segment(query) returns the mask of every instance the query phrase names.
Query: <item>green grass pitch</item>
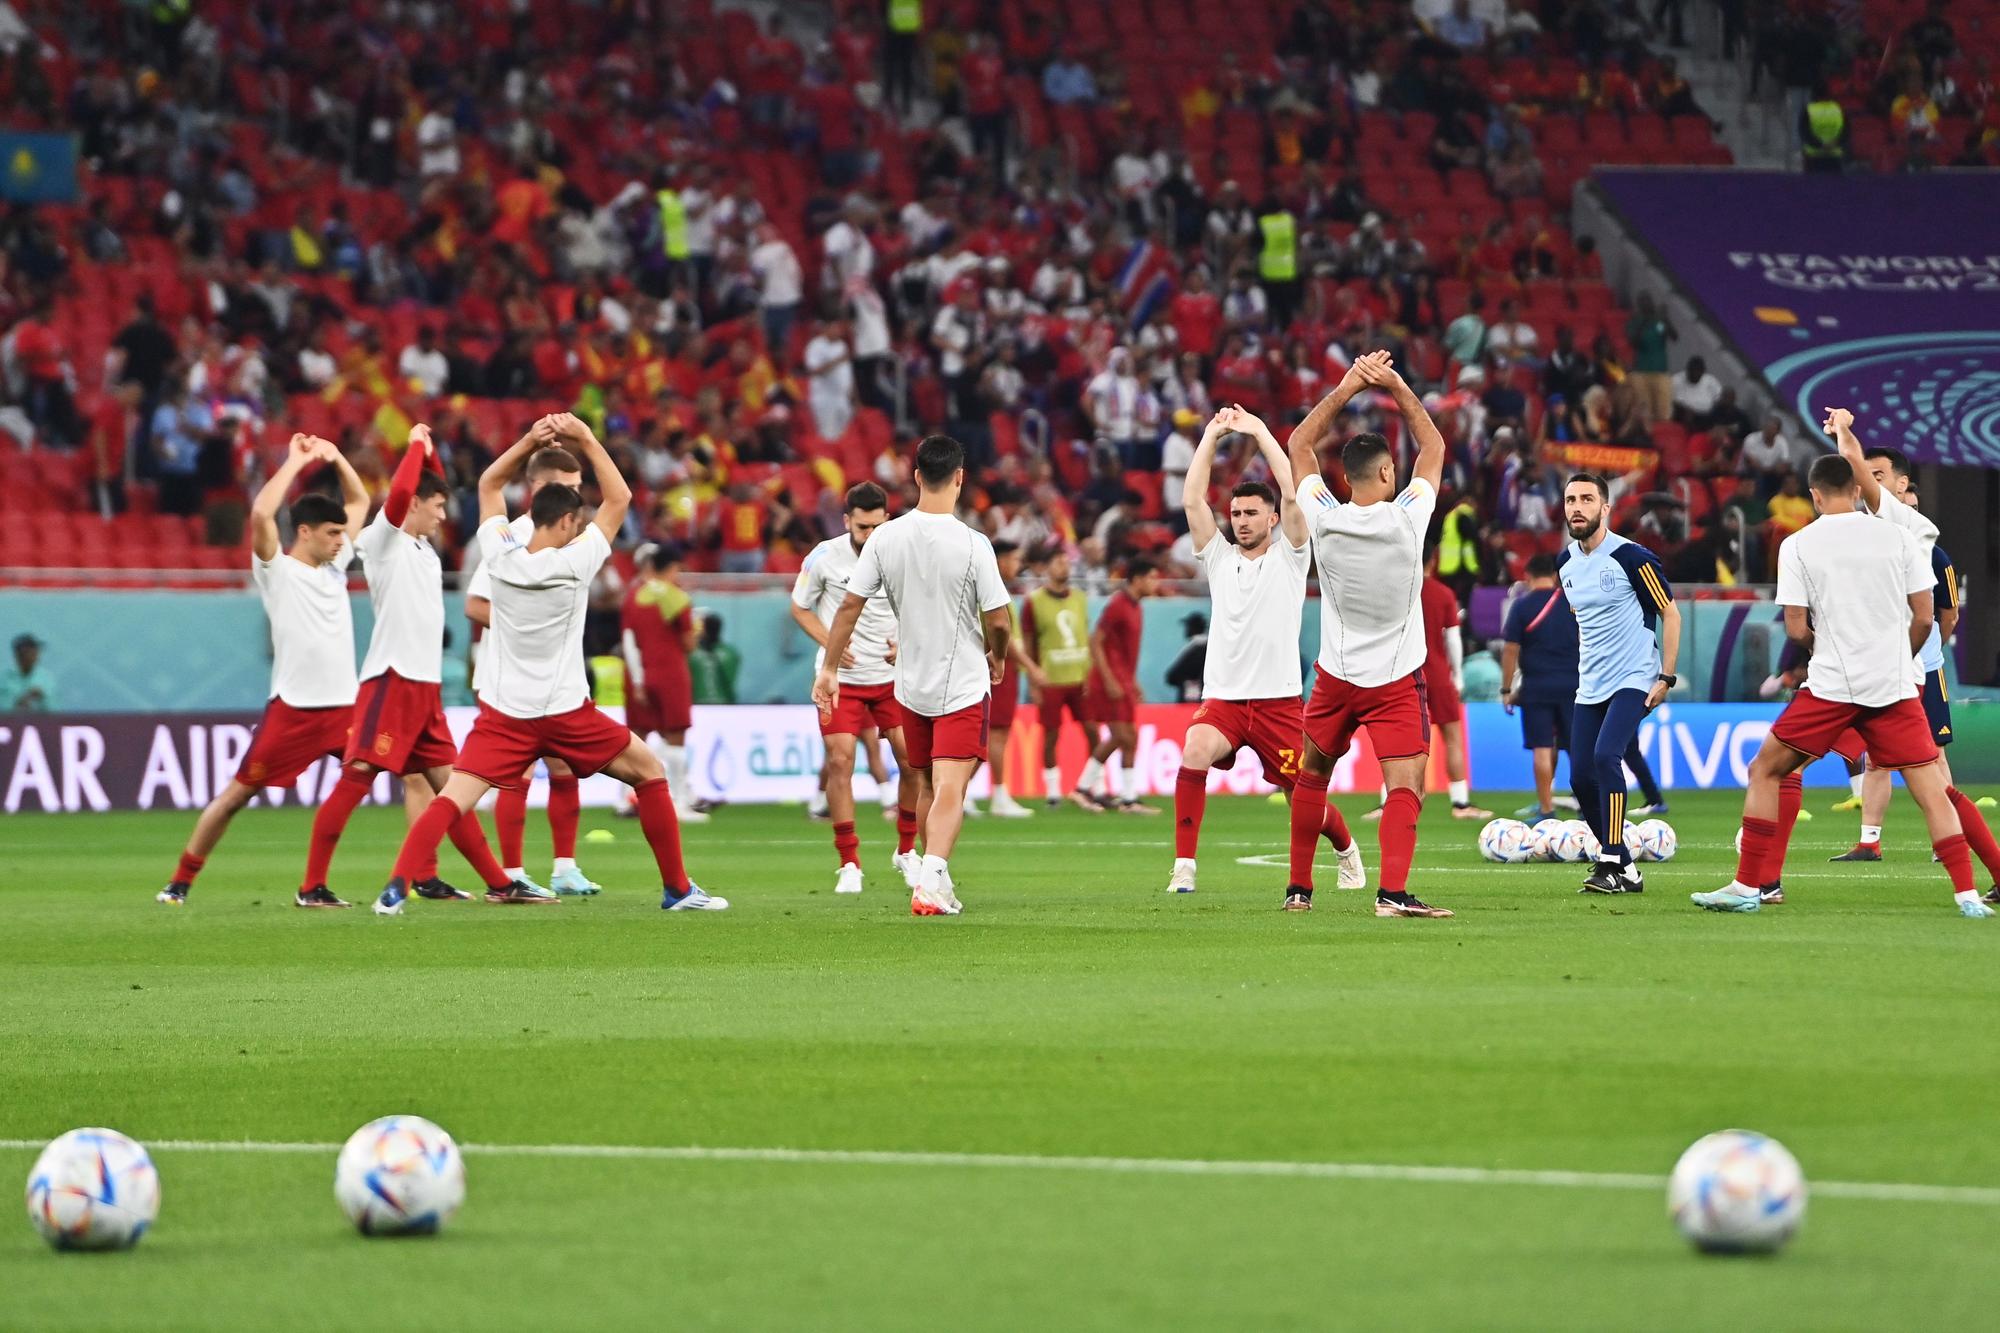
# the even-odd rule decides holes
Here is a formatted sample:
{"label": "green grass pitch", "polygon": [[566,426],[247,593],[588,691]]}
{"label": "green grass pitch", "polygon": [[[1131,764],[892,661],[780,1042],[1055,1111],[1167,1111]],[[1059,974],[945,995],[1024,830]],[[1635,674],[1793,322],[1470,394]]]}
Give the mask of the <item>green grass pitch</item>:
{"label": "green grass pitch", "polygon": [[[435,1240],[364,1241],[331,1201],[332,1154],[156,1150],[164,1198],[157,1229],[128,1255],[54,1255],[18,1213],[0,1227],[0,1329],[1123,1328],[1779,1328],[1990,1327],[1999,1308],[2000,1144],[1988,1130],[2000,1084],[2000,924],[1961,920],[1900,796],[1882,866],[1828,866],[1855,826],[1814,790],[1790,860],[1789,904],[1748,918],[1702,914],[1685,897],[1728,879],[1739,796],[1675,794],[1680,856],[1650,871],[1643,899],[1579,898],[1577,866],[1489,867],[1436,799],[1426,809],[1413,889],[1461,913],[1454,921],[1376,921],[1366,895],[1336,892],[1323,854],[1318,911],[1280,914],[1284,812],[1259,800],[1211,801],[1198,895],[1167,896],[1171,821],[1062,813],[971,825],[954,862],[966,916],[914,921],[888,867],[889,825],[864,820],[869,892],[836,899],[829,833],[792,810],[728,809],[688,835],[690,867],[736,906],[726,915],[665,916],[637,828],[588,810],[618,840],[581,849],[605,896],[548,909],[414,903],[402,921],[292,910],[308,815],[254,810],[240,818],[184,911],[151,902],[190,823],[180,815],[0,819],[0,1139],[40,1141],[73,1126],[104,1123],[143,1139],[333,1144],[379,1113],[426,1114],[472,1145],[643,1145],[1448,1166],[1661,1176],[1699,1134],[1736,1123],[1778,1135],[1816,1180],[1986,1187],[1953,1200],[1817,1196],[1796,1245],[1774,1260],[1701,1259],[1671,1232],[1660,1188],[1120,1171],[970,1163],[658,1159],[468,1153],[468,1204]],[[336,863],[336,888],[363,902],[392,857],[400,811],[361,811]],[[0,1177],[23,1182],[34,1149],[5,1147]],[[532,813],[530,862],[547,867],[546,823]]]}

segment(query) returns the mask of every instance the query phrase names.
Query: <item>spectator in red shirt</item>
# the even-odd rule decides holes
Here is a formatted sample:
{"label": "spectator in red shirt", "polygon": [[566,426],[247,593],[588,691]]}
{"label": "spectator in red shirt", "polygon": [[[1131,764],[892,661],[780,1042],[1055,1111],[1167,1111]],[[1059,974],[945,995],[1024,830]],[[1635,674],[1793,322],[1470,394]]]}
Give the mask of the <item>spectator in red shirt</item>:
{"label": "spectator in red shirt", "polygon": [[1007,118],[1008,107],[1005,86],[1006,68],[996,42],[989,34],[975,33],[969,36],[966,53],[960,61],[959,72],[975,152],[991,158],[996,172],[1004,178],[1006,159]]}
{"label": "spectator in red shirt", "polygon": [[73,448],[83,441],[82,425],[66,377],[64,346],[53,325],[53,300],[45,294],[37,298],[28,317],[15,327],[13,354],[25,381],[24,409],[45,444],[58,448]]}
{"label": "spectator in red shirt", "polygon": [[724,573],[762,573],[765,563],[764,540],[766,506],[757,488],[746,483],[735,483],[719,503],[717,512],[721,550],[719,568]]}
{"label": "spectator in red shirt", "polygon": [[747,95],[747,111],[751,123],[768,132],[775,133],[782,130],[788,109],[788,94],[797,82],[802,66],[799,48],[785,33],[783,13],[774,11],[769,18],[765,32],[748,44],[744,52],[744,82]]}
{"label": "spectator in red shirt", "polygon": [[1214,354],[1222,323],[1222,312],[1220,298],[1212,291],[1206,266],[1196,266],[1187,274],[1184,287],[1169,304],[1169,319],[1175,329],[1181,349],[1206,357]]}
{"label": "spectator in red shirt", "polygon": [[[1138,802],[1136,706],[1143,701],[1143,690],[1136,675],[1143,632],[1142,599],[1157,594],[1159,578],[1156,564],[1147,556],[1129,561],[1124,586],[1109,599],[1092,634],[1092,667],[1085,686],[1084,713],[1091,730],[1104,729],[1079,780],[1077,789],[1104,808],[1133,814],[1158,815],[1159,809]],[[1105,764],[1115,750],[1122,757],[1119,793],[1113,797],[1107,785],[1100,794],[1098,784],[1105,776]]]}

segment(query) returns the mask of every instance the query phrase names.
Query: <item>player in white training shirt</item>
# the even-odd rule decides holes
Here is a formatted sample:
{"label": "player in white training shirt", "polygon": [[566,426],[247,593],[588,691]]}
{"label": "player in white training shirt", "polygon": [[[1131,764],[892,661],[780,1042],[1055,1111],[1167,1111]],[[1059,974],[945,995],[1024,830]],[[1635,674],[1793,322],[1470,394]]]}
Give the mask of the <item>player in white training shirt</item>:
{"label": "player in white training shirt", "polygon": [[1307,515],[1321,592],[1321,647],[1304,716],[1304,753],[1292,802],[1289,910],[1310,909],[1313,853],[1322,831],[1329,775],[1359,727],[1366,726],[1388,790],[1377,831],[1381,857],[1377,917],[1449,917],[1450,911],[1429,906],[1406,892],[1431,740],[1421,672],[1427,649],[1420,604],[1425,536],[1436,506],[1445,452],[1443,438],[1385,351],[1359,357],[1330,397],[1328,420],[1365,386],[1390,394],[1418,448],[1409,485],[1398,493],[1394,456],[1384,436],[1369,431],[1348,439],[1341,453],[1352,502],[1341,505],[1320,475],[1316,432],[1294,431],[1289,448],[1301,506]]}
{"label": "player in white training shirt", "polygon": [[947,864],[963,819],[966,786],[986,755],[992,687],[1002,676],[1012,630],[1007,595],[989,539],[961,522],[954,513],[964,480],[964,447],[949,437],[933,434],[919,443],[915,471],[920,490],[919,507],[882,525],[868,540],[829,633],[813,699],[824,717],[838,710],[842,688],[837,671],[870,597],[885,593],[899,625],[895,696],[902,709],[908,766],[919,774],[919,815],[925,843],[920,880],[912,893],[914,915],[955,915],[960,911]]}
{"label": "player in white training shirt", "polygon": [[[1167,890],[1181,894],[1195,891],[1197,849],[1210,769],[1246,746],[1262,761],[1266,780],[1290,793],[1296,785],[1302,738],[1301,677],[1298,647],[1310,554],[1305,516],[1297,501],[1290,462],[1264,422],[1236,406],[1217,411],[1205,430],[1185,477],[1182,502],[1198,562],[1206,575],[1211,597],[1211,627],[1204,668],[1202,701],[1186,733],[1175,791],[1175,860]],[[1262,482],[1244,481],[1233,489],[1228,507],[1233,543],[1219,529],[1207,497],[1212,465],[1219,440],[1231,431],[1251,434],[1269,468],[1278,493]],[[1340,856],[1340,887],[1358,890],[1366,884],[1360,852],[1337,808],[1324,802],[1323,832]],[[1335,409],[1322,404],[1296,430],[1319,435]]]}
{"label": "player in white training shirt", "polygon": [[[682,864],[678,827],[660,759],[626,727],[598,710],[590,696],[584,665],[583,634],[591,581],[611,554],[610,536],[618,530],[630,503],[630,488],[590,429],[571,414],[560,414],[543,420],[489,467],[479,482],[481,550],[490,569],[495,633],[479,677],[480,713],[444,789],[406,837],[392,876],[373,909],[380,915],[401,914],[411,877],[443,836],[491,788],[518,784],[534,756],[555,755],[584,777],[601,770],[634,787],[642,826],[661,874],[664,910],[720,910],[728,905],[691,884]],[[578,448],[591,465],[602,499],[594,520],[585,522],[581,493],[564,485],[547,485],[537,492],[531,510],[534,532],[525,545],[516,538],[506,518],[504,489],[533,448],[557,442]],[[560,901],[551,895],[517,901]]]}
{"label": "player in white training shirt", "polygon": [[[353,538],[360,532],[370,504],[359,476],[332,443],[315,437],[293,435],[285,461],[258,492],[251,509],[252,574],[270,625],[273,661],[269,701],[253,741],[236,775],[202,811],[170,882],[155,897],[161,904],[183,905],[195,879],[233,817],[261,788],[289,786],[324,756],[341,754],[346,745],[357,687],[347,572],[354,558]],[[335,467],[343,490],[341,502],[319,494],[305,494],[290,506],[294,540],[290,551],[281,551],[277,515],[293,483],[307,470],[324,463]],[[318,894],[299,893],[295,905],[312,908],[347,906],[323,890]]]}
{"label": "player in white training shirt", "polygon": [[[909,811],[908,819],[899,821],[899,843],[892,864],[912,888],[922,867],[913,850],[919,783],[905,752],[902,711],[895,697],[897,619],[886,594],[878,593],[866,601],[838,671],[840,694],[836,708],[818,716],[826,750],[825,787],[838,862],[835,893],[859,893],[864,888],[852,784],[859,739],[872,730],[888,737],[899,767],[898,811]],[[792,617],[820,647],[814,672],[825,665],[827,633],[838,613],[871,535],[886,522],[887,497],[880,487],[864,481],[847,491],[844,503],[846,532],[819,544],[806,557],[792,593]]]}

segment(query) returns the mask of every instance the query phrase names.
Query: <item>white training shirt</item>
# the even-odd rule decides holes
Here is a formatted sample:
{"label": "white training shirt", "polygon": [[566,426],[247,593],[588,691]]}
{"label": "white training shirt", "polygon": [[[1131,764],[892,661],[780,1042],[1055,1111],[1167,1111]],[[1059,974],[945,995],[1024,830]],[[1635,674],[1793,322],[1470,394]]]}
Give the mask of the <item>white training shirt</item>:
{"label": "white training shirt", "polygon": [[[1815,698],[1879,708],[1916,696],[1919,688],[1908,634],[1912,618],[1908,595],[1932,590],[1934,579],[1929,559],[1916,539],[1904,526],[1878,522],[1861,512],[1822,515],[1784,540],[1779,550],[1776,602],[1809,609],[1815,638],[1805,686]],[[1894,509],[1907,508],[1891,499]]]}
{"label": "white training shirt", "polygon": [[568,712],[584,705],[590,697],[583,652],[584,625],[592,580],[611,554],[610,544],[594,523],[567,546],[530,551],[505,518],[498,515],[479,526],[478,539],[483,558],[482,572],[490,572],[493,632],[487,636],[475,686],[481,702],[510,717],[532,719]]}
{"label": "white training shirt", "polygon": [[1252,560],[1218,531],[1195,556],[1208,580],[1212,608],[1203,679],[1203,699],[1242,701],[1301,697],[1302,681],[1298,647],[1311,551],[1310,544],[1293,547],[1281,529],[1273,532],[1265,554]]}
{"label": "white training shirt", "polygon": [[441,565],[437,551],[428,540],[411,537],[389,522],[383,510],[365,527],[355,544],[362,560],[375,616],[371,637],[359,676],[364,682],[391,670],[406,680],[440,684],[444,622]]}
{"label": "white training shirt", "polygon": [[357,696],[352,618],[347,572],[356,555],[353,542],[343,542],[337,555],[325,565],[313,566],[282,552],[267,562],[252,555],[253,583],[261,597],[270,625],[273,653],[270,696],[299,709],[351,706]]}
{"label": "white training shirt", "polygon": [[1316,663],[1333,678],[1367,689],[1414,673],[1425,662],[1426,644],[1420,602],[1423,573],[1423,541],[1437,501],[1432,485],[1417,477],[1393,500],[1369,505],[1341,504],[1318,476],[1308,476],[1298,488],[1298,500],[1308,516],[1321,591],[1321,649]]}
{"label": "white training shirt", "polygon": [[[806,557],[791,595],[794,605],[813,612],[823,626],[830,627],[844,600],[860,559],[850,536],[844,533],[819,544]],[[896,639],[898,621],[885,595],[878,594],[867,599],[850,640],[850,650],[856,665],[840,669],[837,677],[842,684],[878,686],[895,680],[895,668],[888,658],[889,645]],[[825,653],[822,648],[815,657],[815,674],[824,663]]]}
{"label": "white training shirt", "polygon": [[[1937,525],[1914,506],[1908,505],[1885,489],[1881,496],[1881,508],[1874,515],[1909,533],[1917,542],[1924,559],[1928,562],[1939,532]],[[1857,511],[1868,515],[1865,503],[1857,498]]]}
{"label": "white training shirt", "polygon": [[[492,602],[492,580],[482,555],[482,560],[474,569],[467,582],[463,598],[468,604],[476,598]],[[488,625],[478,639],[474,665],[473,685],[476,694],[483,678],[484,662],[489,654],[497,628],[497,622]],[[509,529],[517,541],[524,546],[531,540],[534,529],[532,515],[524,513],[509,522]]]}
{"label": "white training shirt", "polygon": [[895,670],[897,701],[921,716],[939,717],[970,706],[991,694],[982,614],[1008,605],[1008,596],[989,539],[951,515],[912,510],[883,524],[870,535],[846,590],[869,598],[884,592],[902,630]]}

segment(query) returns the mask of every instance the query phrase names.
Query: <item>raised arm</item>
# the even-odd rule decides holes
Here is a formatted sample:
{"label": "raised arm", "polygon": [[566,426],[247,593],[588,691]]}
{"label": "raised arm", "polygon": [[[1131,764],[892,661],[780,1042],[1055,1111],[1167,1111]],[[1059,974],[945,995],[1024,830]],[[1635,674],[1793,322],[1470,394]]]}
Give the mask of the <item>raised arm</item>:
{"label": "raised arm", "polygon": [[481,525],[496,517],[505,518],[507,514],[505,490],[533,451],[555,441],[553,418],[544,417],[486,468],[478,481],[479,517]]}
{"label": "raised arm", "polygon": [[1333,390],[1317,404],[1292,432],[1287,444],[1293,487],[1304,484],[1307,478],[1320,476],[1319,451],[1330,432],[1332,424],[1351,399],[1371,383],[1362,372],[1363,364],[1378,362],[1386,367],[1389,359],[1387,352],[1374,352],[1356,360]]}
{"label": "raised arm", "polygon": [[289,442],[287,455],[282,465],[272,473],[254,498],[250,513],[253,553],[258,560],[267,562],[275,558],[282,548],[276,518],[293,484],[308,465],[315,461],[311,438],[302,434],[294,434]]}
{"label": "raised arm", "polygon": [[369,497],[365,486],[350,462],[332,442],[315,438],[313,442],[317,454],[335,469],[340,481],[345,512],[347,537],[350,542],[357,538],[365,525],[370,505]]}
{"label": "raised arm", "polygon": [[1303,546],[1308,537],[1308,527],[1304,513],[1297,501],[1296,483],[1287,453],[1261,418],[1236,407],[1224,411],[1232,413],[1230,428],[1247,432],[1256,443],[1272,474],[1272,478],[1280,497],[1281,529],[1287,541],[1295,548]]}
{"label": "raised arm", "polygon": [[1850,410],[1838,407],[1828,409],[1822,431],[1835,440],[1838,452],[1852,466],[1864,505],[1871,512],[1880,513],[1883,500],[1882,488],[1872,474],[1865,456],[1864,447],[1852,430],[1854,418]]}
{"label": "raised arm", "polygon": [[1371,356],[1357,361],[1356,366],[1370,382],[1390,392],[1402,417],[1418,446],[1411,477],[1426,481],[1435,495],[1441,487],[1442,473],[1446,450],[1443,438],[1415,393],[1384,356],[1378,363]]}
{"label": "raised arm", "polygon": [[573,414],[563,413],[554,417],[554,427],[561,440],[576,447],[590,465],[602,497],[593,522],[608,542],[614,542],[629,508],[632,492],[616,465],[588,425]]}
{"label": "raised arm", "polygon": [[1208,497],[1214,455],[1221,436],[1230,429],[1222,424],[1227,408],[1214,414],[1205,427],[1184,479],[1183,494],[1183,507],[1194,549],[1198,552],[1204,549],[1217,532],[1217,525]]}
{"label": "raised arm", "polygon": [[428,425],[419,424],[412,427],[403,457],[392,477],[390,489],[384,503],[383,511],[390,525],[400,527],[414,498],[419,477],[434,449]]}

